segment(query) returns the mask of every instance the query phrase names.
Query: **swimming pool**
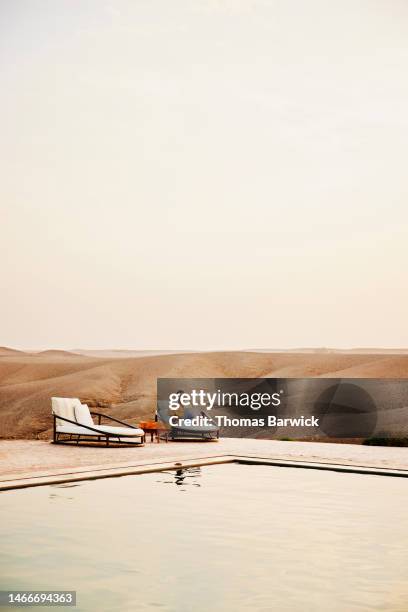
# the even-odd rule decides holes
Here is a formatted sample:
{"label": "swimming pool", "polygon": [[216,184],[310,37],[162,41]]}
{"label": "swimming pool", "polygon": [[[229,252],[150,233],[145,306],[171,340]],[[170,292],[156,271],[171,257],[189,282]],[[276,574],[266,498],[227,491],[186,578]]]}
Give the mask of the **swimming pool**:
{"label": "swimming pool", "polygon": [[276,467],[227,464],[174,472],[156,473],[4,492],[0,498],[0,589],[77,590],[77,610],[125,611],[156,610],[167,612],[311,611],[349,612],[375,610],[407,611],[408,593],[408,484],[405,479]]}

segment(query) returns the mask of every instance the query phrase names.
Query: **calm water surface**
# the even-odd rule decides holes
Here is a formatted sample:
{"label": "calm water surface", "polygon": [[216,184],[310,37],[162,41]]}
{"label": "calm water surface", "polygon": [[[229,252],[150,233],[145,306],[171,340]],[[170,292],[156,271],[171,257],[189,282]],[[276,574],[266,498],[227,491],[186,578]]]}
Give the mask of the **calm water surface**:
{"label": "calm water surface", "polygon": [[379,610],[397,612],[408,611],[408,484],[405,479],[335,473],[301,469],[235,465],[231,464],[190,470],[110,479],[5,492],[0,495],[0,589],[32,589],[77,590],[78,610],[110,611],[207,612],[274,611],[347,612]]}

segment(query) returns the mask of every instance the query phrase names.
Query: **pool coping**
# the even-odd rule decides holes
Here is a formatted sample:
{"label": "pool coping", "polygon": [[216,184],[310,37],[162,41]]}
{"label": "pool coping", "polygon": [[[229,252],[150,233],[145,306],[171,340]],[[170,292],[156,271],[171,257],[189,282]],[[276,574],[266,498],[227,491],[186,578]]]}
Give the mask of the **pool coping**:
{"label": "pool coping", "polygon": [[392,468],[382,468],[310,461],[278,459],[256,455],[242,455],[224,454],[220,455],[174,461],[132,465],[126,464],[106,468],[94,466],[90,466],[86,468],[73,468],[50,473],[26,476],[27,475],[16,476],[0,481],[0,491],[58,484],[130,475],[135,475],[211,465],[216,465],[229,463],[310,469],[357,474],[408,478],[408,470]]}

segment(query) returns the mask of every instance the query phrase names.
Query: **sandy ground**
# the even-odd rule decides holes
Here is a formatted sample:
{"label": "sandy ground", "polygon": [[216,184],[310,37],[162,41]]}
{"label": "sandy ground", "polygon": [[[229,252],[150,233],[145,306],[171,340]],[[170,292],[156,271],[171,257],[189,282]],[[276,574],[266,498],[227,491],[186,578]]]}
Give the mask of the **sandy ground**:
{"label": "sandy ground", "polygon": [[130,466],[187,460],[228,455],[253,456],[271,459],[282,459],[370,467],[396,469],[408,469],[408,448],[372,447],[342,444],[335,444],[223,438],[217,442],[192,442],[146,443],[145,447],[133,448],[119,447],[115,448],[57,445],[44,441],[25,440],[0,442],[0,481],[25,476],[58,473],[65,470],[91,468],[103,468],[121,466]]}

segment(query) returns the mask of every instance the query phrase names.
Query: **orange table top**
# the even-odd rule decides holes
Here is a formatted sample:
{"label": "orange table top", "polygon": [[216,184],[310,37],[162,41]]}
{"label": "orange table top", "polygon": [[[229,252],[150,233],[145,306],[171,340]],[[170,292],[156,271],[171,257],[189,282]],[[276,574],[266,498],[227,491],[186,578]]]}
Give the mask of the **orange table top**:
{"label": "orange table top", "polygon": [[154,430],[158,429],[162,430],[163,429],[167,429],[167,428],[164,423],[153,421],[141,421],[139,424],[140,428],[145,429],[154,429]]}

